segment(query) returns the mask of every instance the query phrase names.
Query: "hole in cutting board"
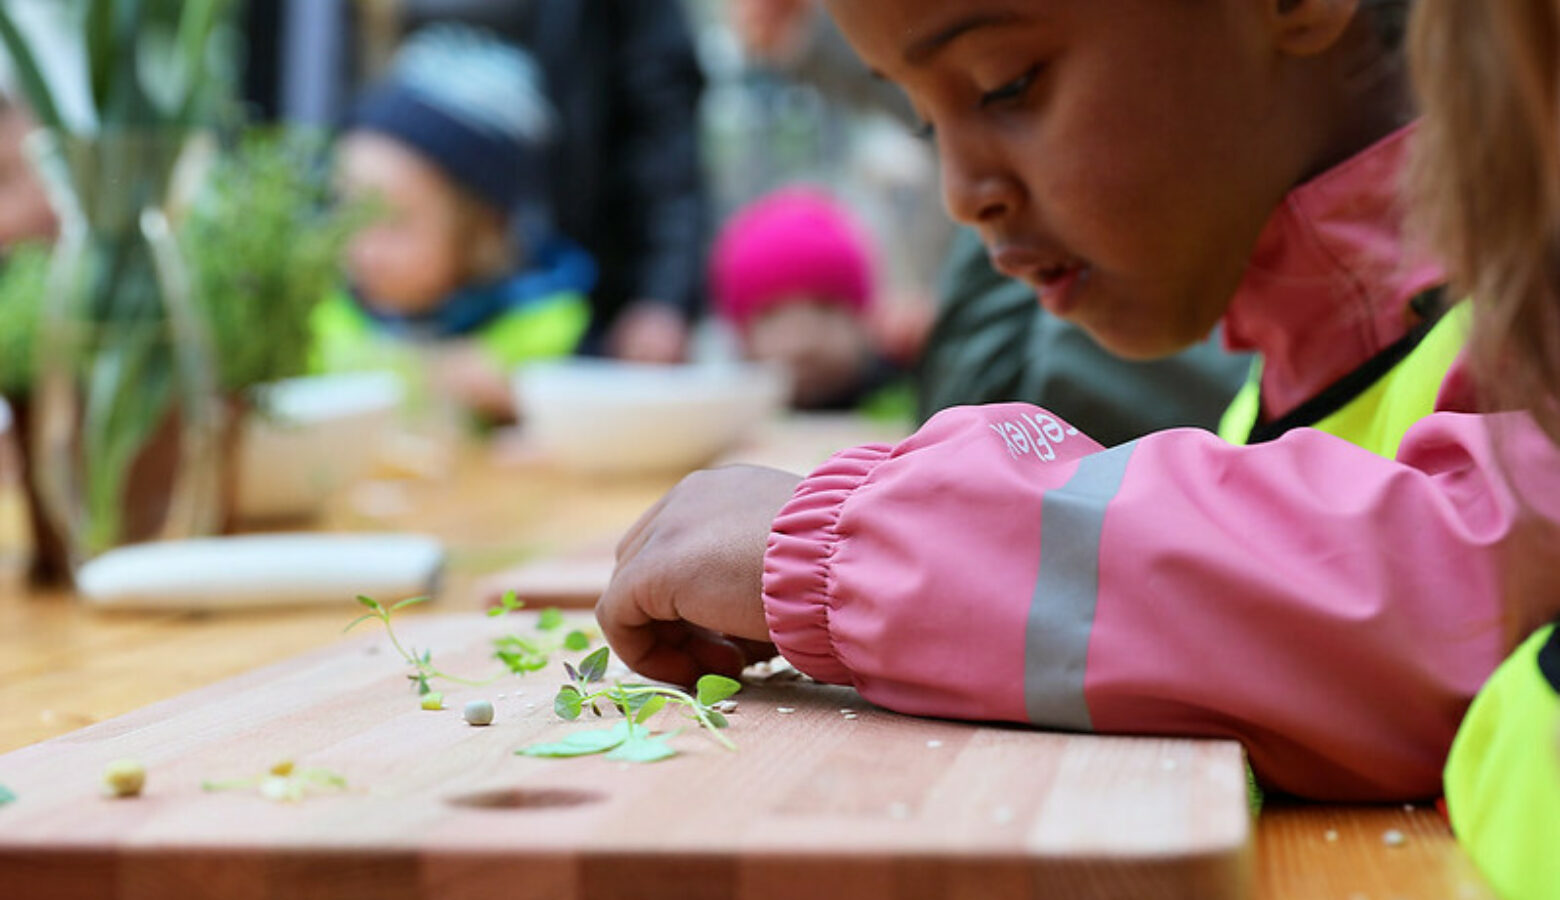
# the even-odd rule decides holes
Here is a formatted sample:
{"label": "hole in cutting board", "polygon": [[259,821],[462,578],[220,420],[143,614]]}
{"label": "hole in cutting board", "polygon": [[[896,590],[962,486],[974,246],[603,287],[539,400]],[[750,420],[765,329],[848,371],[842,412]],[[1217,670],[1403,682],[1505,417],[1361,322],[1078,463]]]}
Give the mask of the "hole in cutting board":
{"label": "hole in cutting board", "polygon": [[498,788],[448,798],[446,802],[454,806],[481,810],[514,811],[557,809],[581,806],[602,801],[606,796],[596,791],[562,788]]}

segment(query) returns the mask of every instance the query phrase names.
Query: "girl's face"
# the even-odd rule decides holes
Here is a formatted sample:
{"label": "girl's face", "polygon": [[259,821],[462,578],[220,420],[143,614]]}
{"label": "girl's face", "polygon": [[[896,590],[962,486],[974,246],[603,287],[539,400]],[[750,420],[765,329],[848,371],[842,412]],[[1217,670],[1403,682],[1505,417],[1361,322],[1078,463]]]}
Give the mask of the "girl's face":
{"label": "girl's face", "polygon": [[344,138],[338,152],[338,175],[345,197],[377,204],[377,217],[354,235],[347,248],[347,265],[351,279],[366,303],[383,312],[407,315],[429,312],[467,280],[470,253],[464,238],[469,229],[459,191],[436,167],[394,140],[372,133],[357,133]]}
{"label": "girl's face", "polygon": [[1085,328],[1106,347],[1126,357],[1147,358],[1170,354],[1205,337],[1222,314],[1239,283],[1260,231],[1275,207],[1322,150],[1304,125],[1305,64],[1319,61],[1282,56],[1274,42],[1276,0],[829,0],[830,11],[871,69],[901,86],[932,133],[940,155],[945,203],[954,218],[979,230],[997,269],[1034,286],[1044,308]]}

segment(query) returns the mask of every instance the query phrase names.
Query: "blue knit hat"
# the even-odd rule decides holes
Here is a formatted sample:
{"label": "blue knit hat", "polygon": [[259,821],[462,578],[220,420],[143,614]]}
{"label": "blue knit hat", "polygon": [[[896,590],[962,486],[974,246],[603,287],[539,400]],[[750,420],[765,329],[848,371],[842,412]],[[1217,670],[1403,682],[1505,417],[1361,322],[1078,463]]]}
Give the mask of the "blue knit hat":
{"label": "blue knit hat", "polygon": [[528,54],[487,31],[463,25],[442,24],[423,29],[409,39],[397,53],[387,77],[359,100],[348,123],[352,129],[379,132],[413,148],[474,196],[509,217],[526,201],[539,197],[545,184],[543,151],[554,131],[554,114],[542,91],[540,70]]}

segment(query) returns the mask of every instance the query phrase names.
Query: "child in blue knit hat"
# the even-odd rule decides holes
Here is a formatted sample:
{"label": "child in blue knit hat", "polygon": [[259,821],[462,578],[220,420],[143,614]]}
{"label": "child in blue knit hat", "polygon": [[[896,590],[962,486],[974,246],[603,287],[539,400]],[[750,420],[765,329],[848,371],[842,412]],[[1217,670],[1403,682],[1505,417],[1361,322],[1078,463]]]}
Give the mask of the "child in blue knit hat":
{"label": "child in blue knit hat", "polygon": [[522,361],[571,353],[588,323],[587,294],[595,280],[595,264],[581,248],[533,224],[543,217],[531,214],[544,186],[543,151],[553,129],[553,115],[539,84],[538,70],[525,53],[482,30],[442,24],[415,34],[398,54],[387,77],[361,97],[337,149],[339,178],[346,198],[367,200],[377,215],[349,244],[346,261],[351,291],[322,305],[316,317],[320,361],[326,370],[371,366],[386,341],[422,347],[434,386],[483,418],[505,420],[515,415],[506,373]]}

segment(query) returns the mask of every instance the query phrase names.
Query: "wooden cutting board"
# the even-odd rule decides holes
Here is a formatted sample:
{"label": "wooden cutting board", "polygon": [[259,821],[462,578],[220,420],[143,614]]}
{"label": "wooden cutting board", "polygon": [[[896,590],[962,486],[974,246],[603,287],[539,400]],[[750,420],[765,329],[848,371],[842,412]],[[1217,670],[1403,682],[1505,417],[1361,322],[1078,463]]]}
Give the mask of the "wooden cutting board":
{"label": "wooden cutting board", "polygon": [[[0,895],[6,898],[380,900],[687,898],[907,900],[911,898],[1239,898],[1250,893],[1250,827],[1241,750],[1225,742],[1085,737],[903,717],[870,707],[850,690],[795,681],[745,688],[728,732],[740,748],[731,753],[691,730],[673,739],[681,755],[657,764],[635,765],[592,758],[549,760],[515,756],[515,748],[592,726],[559,721],[550,706],[562,673],[549,671],[447,693],[448,711],[422,711],[382,633],[372,633],[0,757],[0,781],[19,797],[0,809]],[[444,616],[408,619],[400,629],[404,643],[430,648],[445,670],[474,676],[489,671],[488,639],[504,631],[530,629],[525,617]],[[204,793],[201,781],[256,775],[284,758],[344,775],[348,791],[282,804],[250,792]],[[143,797],[109,800],[97,782],[107,762],[137,757],[150,773]],[[498,715],[489,728],[467,726],[458,709],[477,696],[493,699]]]}

